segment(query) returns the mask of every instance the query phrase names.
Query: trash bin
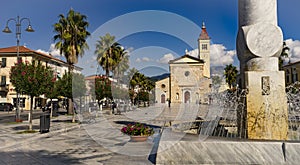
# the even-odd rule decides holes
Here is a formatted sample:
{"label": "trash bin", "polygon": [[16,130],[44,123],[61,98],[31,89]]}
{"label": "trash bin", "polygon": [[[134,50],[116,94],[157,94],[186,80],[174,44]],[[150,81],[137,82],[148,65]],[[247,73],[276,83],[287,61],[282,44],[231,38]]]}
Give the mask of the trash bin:
{"label": "trash bin", "polygon": [[45,133],[49,132],[50,124],[50,115],[49,113],[45,113],[41,115],[40,116],[40,133]]}

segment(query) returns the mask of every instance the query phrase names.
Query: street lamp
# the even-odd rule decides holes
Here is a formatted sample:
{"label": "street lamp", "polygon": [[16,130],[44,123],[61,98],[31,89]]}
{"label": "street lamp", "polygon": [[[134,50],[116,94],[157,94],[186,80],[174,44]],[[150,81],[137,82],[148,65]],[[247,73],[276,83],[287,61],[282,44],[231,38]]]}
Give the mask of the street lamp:
{"label": "street lamp", "polygon": [[[34,31],[30,23],[30,19],[28,18],[21,18],[21,20],[19,16],[16,17],[18,18],[11,18],[7,20],[5,29],[1,32],[8,33],[12,33],[12,31],[10,30],[8,25],[10,21],[14,21],[16,25],[16,30],[17,46],[17,61],[18,63],[20,59],[19,54],[19,43],[21,36],[21,23],[25,20],[29,21],[28,22],[28,26],[25,30],[25,31],[30,32],[34,32]],[[19,94],[17,91],[17,98],[16,115],[16,120],[18,120],[20,119],[19,104],[20,103],[19,100]]]}

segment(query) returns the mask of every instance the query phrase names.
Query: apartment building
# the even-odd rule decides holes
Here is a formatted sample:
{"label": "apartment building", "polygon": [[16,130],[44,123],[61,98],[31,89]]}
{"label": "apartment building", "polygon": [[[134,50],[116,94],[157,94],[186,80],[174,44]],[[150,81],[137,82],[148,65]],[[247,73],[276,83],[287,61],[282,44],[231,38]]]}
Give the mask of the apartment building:
{"label": "apartment building", "polygon": [[[7,102],[11,103],[16,107],[17,99],[17,94],[13,86],[10,82],[9,76],[11,67],[14,66],[17,61],[17,52],[18,46],[11,46],[13,47],[0,48],[0,78],[1,76],[0,83],[0,102]],[[64,61],[54,57],[49,54],[42,53],[28,48],[24,46],[19,46],[19,57],[23,61],[33,62],[31,61],[39,62],[43,64],[52,68],[54,72],[54,76],[61,77],[68,71],[68,64]],[[20,95],[20,107],[24,110],[30,110],[30,97],[26,95]],[[44,105],[47,98],[41,96],[34,99],[33,103],[35,108],[39,108]],[[82,68],[75,66],[74,72],[81,73]]]}

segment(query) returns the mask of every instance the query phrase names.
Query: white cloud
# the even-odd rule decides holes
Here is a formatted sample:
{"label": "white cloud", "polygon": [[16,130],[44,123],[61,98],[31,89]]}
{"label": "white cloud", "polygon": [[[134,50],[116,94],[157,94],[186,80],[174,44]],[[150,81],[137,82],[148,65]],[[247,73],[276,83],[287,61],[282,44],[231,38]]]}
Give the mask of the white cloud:
{"label": "white cloud", "polygon": [[39,49],[36,51],[39,52],[46,54],[51,54],[53,56],[61,56],[60,53],[60,51],[59,50],[55,48],[55,44],[51,44],[49,50],[50,51],[47,51]]}
{"label": "white cloud", "polygon": [[[210,47],[210,58],[211,66],[224,66],[228,64],[232,64],[234,61],[234,56],[236,55],[236,51],[234,50],[226,50],[226,47],[220,44],[212,44]],[[187,54],[192,55],[190,56],[198,57],[198,49],[193,49],[195,50],[188,51]]]}
{"label": "white cloud", "polygon": [[211,45],[210,57],[211,61],[211,65],[214,66],[224,66],[230,64],[232,64],[234,61],[234,56],[236,55],[236,51],[234,50],[226,50],[226,47],[224,45],[218,44],[215,44]]}
{"label": "white cloud", "polygon": [[147,62],[151,61],[151,59],[147,57],[143,57],[142,60],[142,61]]}
{"label": "white cloud", "polygon": [[142,57],[144,58],[138,58],[134,61],[138,63],[143,62],[149,62],[154,60],[151,60],[151,59],[147,57]]}
{"label": "white cloud", "polygon": [[47,54],[48,56],[49,52],[39,49],[37,50],[36,51],[40,53]]}
{"label": "white cloud", "polygon": [[194,50],[189,51],[185,54],[187,54],[194,57],[198,57],[199,52],[198,49],[194,49]]}
{"label": "white cloud", "polygon": [[174,60],[175,58],[173,54],[170,53],[163,55],[163,57],[156,61],[163,64],[167,64],[170,60]]}
{"label": "white cloud", "polygon": [[298,40],[288,39],[286,40],[285,41],[288,48],[289,46],[289,50],[290,49],[288,53],[289,55],[290,62],[293,62],[291,63],[298,61],[300,61],[300,41]]}
{"label": "white cloud", "polygon": [[139,58],[138,58],[134,61],[138,63],[142,62],[143,61]]}

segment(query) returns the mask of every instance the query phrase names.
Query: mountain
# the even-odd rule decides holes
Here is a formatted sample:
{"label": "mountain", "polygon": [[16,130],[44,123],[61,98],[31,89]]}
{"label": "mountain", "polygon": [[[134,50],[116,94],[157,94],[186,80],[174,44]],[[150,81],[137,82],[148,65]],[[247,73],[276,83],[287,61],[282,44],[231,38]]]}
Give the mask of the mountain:
{"label": "mountain", "polygon": [[164,74],[156,76],[154,76],[150,77],[150,80],[155,81],[161,80],[170,76],[170,73],[164,73]]}

